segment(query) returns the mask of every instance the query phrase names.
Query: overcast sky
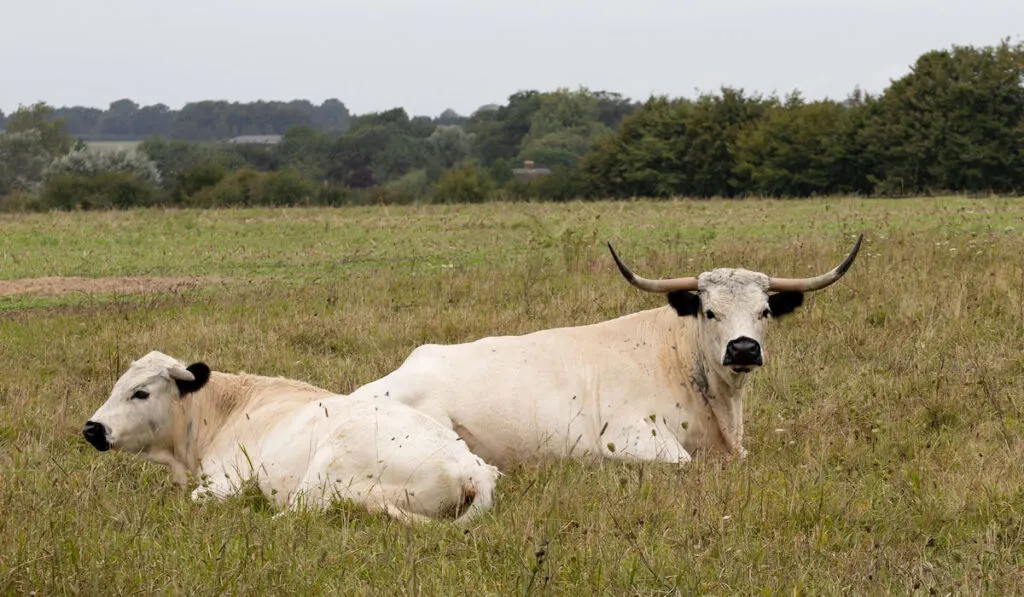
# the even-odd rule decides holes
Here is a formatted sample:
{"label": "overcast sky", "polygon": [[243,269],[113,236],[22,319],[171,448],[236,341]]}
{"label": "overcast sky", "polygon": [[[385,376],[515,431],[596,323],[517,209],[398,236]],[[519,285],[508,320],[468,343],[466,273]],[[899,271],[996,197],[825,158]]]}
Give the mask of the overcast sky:
{"label": "overcast sky", "polygon": [[236,101],[340,98],[355,114],[403,106],[412,114],[436,115],[449,106],[466,115],[485,103],[501,103],[516,90],[587,86],[645,100],[651,93],[688,97],[724,84],[762,92],[802,90],[807,98],[841,98],[856,85],[876,93],[903,74],[922,52],[957,45],[994,45],[1006,36],[1017,42],[1024,36],[1024,0],[565,0],[502,2],[494,0],[173,0],[0,0],[1,109],[9,113],[21,105],[42,100],[54,105],[105,106],[125,96],[141,104],[164,103],[177,109],[190,100],[217,99]]}

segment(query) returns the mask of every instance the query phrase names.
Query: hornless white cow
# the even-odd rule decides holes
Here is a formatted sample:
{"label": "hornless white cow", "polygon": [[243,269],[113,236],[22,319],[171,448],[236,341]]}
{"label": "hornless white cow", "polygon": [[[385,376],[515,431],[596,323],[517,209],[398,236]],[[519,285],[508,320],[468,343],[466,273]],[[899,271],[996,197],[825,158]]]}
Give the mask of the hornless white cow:
{"label": "hornless white cow", "polygon": [[862,236],[842,263],[827,274],[807,279],[782,279],[743,269],[715,269],[690,278],[650,280],[634,275],[608,246],[625,280],[645,291],[666,294],[669,305],[591,325],[544,330],[520,336],[491,337],[456,345],[424,345],[416,348],[397,370],[354,391],[353,397],[390,398],[422,410],[459,434],[474,453],[496,466],[547,456],[583,456],[652,461],[687,462],[696,449],[717,449],[743,457],[743,389],[747,374],[763,364],[762,336],[767,320],[793,312],[802,303],[804,293],[825,288],[840,279],[850,268],[861,246]]}
{"label": "hornless white cow", "polygon": [[212,372],[203,362],[186,365],[156,350],[133,363],[116,383],[109,399],[85,424],[82,434],[98,450],[118,449],[141,454],[144,458],[170,467],[175,483],[186,484],[188,473],[207,478],[192,494],[193,499],[207,496],[224,497],[236,492],[244,482],[254,477],[263,493],[280,508],[324,508],[335,498],[348,498],[372,511],[383,511],[399,520],[420,522],[438,518],[469,519],[490,507],[499,471],[473,454],[454,432],[424,414],[397,402],[350,398],[291,379]]}

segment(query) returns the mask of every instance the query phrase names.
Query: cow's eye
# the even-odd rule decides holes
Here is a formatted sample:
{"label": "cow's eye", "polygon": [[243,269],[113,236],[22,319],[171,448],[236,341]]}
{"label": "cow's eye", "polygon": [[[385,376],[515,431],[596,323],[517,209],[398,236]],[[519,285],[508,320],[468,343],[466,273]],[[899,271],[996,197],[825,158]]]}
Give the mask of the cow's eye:
{"label": "cow's eye", "polygon": [[716,319],[716,315],[715,314],[712,310],[709,309],[705,311],[705,317],[710,320],[712,320]]}
{"label": "cow's eye", "polygon": [[767,318],[771,316],[771,310],[767,308],[763,310],[761,314],[761,318],[763,319]]}
{"label": "cow's eye", "polygon": [[149,392],[142,390],[137,390],[132,394],[131,399],[136,400],[144,400],[149,398]]}

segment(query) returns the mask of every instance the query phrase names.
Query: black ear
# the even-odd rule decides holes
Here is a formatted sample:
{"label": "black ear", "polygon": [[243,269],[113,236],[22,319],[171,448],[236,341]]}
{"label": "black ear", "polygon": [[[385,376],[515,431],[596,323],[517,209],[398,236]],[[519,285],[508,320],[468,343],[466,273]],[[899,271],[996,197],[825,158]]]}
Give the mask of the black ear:
{"label": "black ear", "polygon": [[204,362],[195,362],[185,368],[194,375],[195,380],[191,381],[175,380],[179,390],[181,397],[199,391],[209,380],[211,370]]}
{"label": "black ear", "polygon": [[671,291],[667,294],[668,302],[675,310],[680,317],[696,316],[700,309],[700,299],[698,295],[686,290]]}
{"label": "black ear", "polygon": [[802,305],[804,298],[804,293],[799,291],[782,291],[769,296],[768,301],[773,317],[779,317],[784,316],[789,314]]}

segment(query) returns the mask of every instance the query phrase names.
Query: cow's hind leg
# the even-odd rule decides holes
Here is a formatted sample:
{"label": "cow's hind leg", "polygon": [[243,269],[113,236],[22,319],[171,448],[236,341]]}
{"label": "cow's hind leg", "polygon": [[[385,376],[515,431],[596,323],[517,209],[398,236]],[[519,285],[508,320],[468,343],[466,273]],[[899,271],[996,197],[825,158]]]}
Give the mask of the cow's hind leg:
{"label": "cow's hind leg", "polygon": [[671,435],[648,417],[626,426],[613,430],[609,429],[601,438],[601,448],[603,456],[614,459],[683,463],[690,462],[691,456],[683,446]]}

